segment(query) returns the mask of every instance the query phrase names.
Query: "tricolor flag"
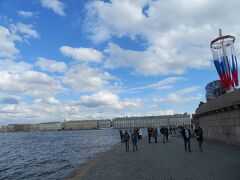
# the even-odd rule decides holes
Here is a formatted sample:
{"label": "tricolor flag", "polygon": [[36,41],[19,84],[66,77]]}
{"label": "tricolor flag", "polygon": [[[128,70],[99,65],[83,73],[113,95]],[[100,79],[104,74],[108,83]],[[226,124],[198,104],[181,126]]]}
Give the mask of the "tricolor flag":
{"label": "tricolor flag", "polygon": [[238,77],[238,67],[237,60],[236,56],[232,55],[232,68],[231,72],[232,70],[232,76],[233,82],[237,88],[238,84],[239,86]]}

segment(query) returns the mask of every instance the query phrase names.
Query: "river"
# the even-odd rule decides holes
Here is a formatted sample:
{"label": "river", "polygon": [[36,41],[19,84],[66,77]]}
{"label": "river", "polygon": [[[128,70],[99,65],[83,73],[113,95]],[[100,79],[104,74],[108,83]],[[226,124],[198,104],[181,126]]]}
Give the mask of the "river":
{"label": "river", "polygon": [[109,149],[115,144],[119,142],[119,132],[115,129],[107,129],[105,130],[93,130],[71,131],[38,132],[22,132],[4,133],[0,133],[0,179],[31,179],[35,180],[40,179],[63,179],[71,174],[75,168],[79,166],[93,156],[100,152],[103,152]]}

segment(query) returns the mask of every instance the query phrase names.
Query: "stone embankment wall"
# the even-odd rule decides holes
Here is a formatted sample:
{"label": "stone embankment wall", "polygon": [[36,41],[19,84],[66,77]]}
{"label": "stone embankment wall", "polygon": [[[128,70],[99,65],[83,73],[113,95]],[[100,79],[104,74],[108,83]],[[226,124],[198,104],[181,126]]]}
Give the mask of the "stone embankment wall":
{"label": "stone embankment wall", "polygon": [[200,125],[203,129],[204,135],[205,138],[209,139],[213,139],[231,143],[240,144],[240,89],[239,89],[232,92],[226,94],[204,104],[197,108],[195,116],[196,120]]}

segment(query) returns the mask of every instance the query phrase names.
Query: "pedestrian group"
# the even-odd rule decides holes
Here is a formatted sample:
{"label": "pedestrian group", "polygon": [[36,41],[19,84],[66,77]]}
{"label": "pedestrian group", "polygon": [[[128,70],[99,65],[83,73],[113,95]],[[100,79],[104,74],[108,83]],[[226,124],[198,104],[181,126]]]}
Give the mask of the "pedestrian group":
{"label": "pedestrian group", "polygon": [[[169,127],[165,126],[160,127],[160,132],[162,136],[162,142],[165,143],[169,142],[168,136],[170,130],[170,134],[174,133],[176,134],[177,129],[179,130],[179,132],[182,136],[184,141],[184,145],[185,151],[191,152],[191,145],[190,141],[192,134],[191,129],[189,126],[185,125],[181,126],[177,127],[179,128],[173,127],[167,128]],[[124,143],[126,152],[129,152],[129,147],[130,137],[131,139],[133,152],[138,151],[138,140],[142,140],[142,130],[139,128],[135,128],[132,130],[130,130],[130,134],[129,134],[127,129],[123,134],[122,130],[119,130],[121,143]],[[203,136],[203,132],[202,128],[198,125],[196,125],[196,127],[194,131],[193,131],[195,135],[198,142],[199,149],[202,153],[203,150],[202,148]],[[154,127],[149,127],[147,128],[148,136],[148,143],[152,143],[151,139],[153,138],[155,143],[159,142],[158,141],[158,128]]]}

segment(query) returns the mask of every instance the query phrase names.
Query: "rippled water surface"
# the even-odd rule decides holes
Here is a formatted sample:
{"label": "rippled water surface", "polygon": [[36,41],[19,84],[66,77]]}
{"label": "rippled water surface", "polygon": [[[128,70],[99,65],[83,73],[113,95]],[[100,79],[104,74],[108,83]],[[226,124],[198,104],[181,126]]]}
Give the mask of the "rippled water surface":
{"label": "rippled water surface", "polygon": [[84,162],[90,157],[95,155],[97,153],[105,151],[115,144],[119,142],[119,137],[118,130],[112,129],[107,130],[66,131],[46,132],[27,132],[5,133],[0,133],[0,179],[35,179],[33,180],[42,179],[62,179],[72,173],[74,169]]}

